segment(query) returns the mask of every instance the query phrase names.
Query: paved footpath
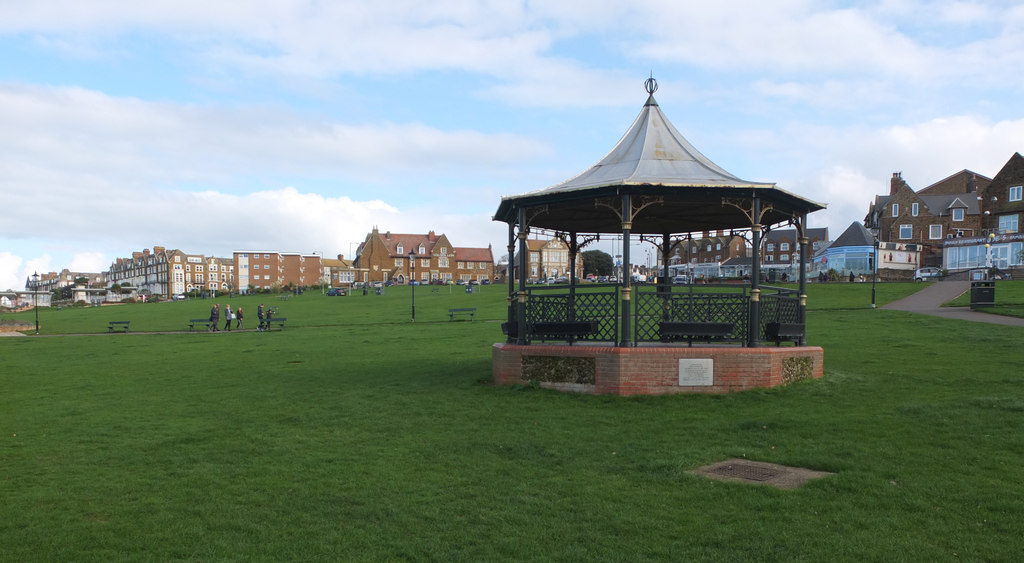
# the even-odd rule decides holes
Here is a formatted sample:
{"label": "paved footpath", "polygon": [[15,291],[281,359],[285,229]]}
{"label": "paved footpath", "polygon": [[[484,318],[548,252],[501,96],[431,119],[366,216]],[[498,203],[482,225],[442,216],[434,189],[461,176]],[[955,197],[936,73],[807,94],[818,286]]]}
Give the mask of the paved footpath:
{"label": "paved footpath", "polygon": [[970,290],[970,281],[939,281],[931,284],[919,291],[903,299],[884,305],[881,309],[897,310],[942,317],[946,318],[1012,326],[1024,326],[1024,318],[1011,317],[974,311],[967,307],[941,307],[942,303],[952,300]]}

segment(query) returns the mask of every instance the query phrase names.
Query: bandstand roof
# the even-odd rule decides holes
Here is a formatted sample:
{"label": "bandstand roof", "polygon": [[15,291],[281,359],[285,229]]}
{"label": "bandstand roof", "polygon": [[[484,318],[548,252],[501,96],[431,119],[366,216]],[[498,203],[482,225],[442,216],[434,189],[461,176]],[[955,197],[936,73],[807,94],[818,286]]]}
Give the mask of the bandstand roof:
{"label": "bandstand roof", "polygon": [[627,132],[604,158],[583,173],[554,186],[516,196],[503,197],[493,220],[509,223],[517,222],[517,208],[529,208],[529,226],[572,232],[616,233],[622,229],[622,221],[614,210],[620,207],[619,196],[627,193],[639,196],[633,203],[634,209],[651,202],[633,218],[632,233],[661,234],[750,227],[751,221],[741,208],[724,203],[722,199],[750,201],[755,194],[762,200],[763,224],[774,224],[821,209],[826,206],[778,188],[775,184],[743,180],[724,170],[701,153],[680,134],[664,115],[653,95],[658,86],[651,78],[647,83],[648,98],[641,112]]}

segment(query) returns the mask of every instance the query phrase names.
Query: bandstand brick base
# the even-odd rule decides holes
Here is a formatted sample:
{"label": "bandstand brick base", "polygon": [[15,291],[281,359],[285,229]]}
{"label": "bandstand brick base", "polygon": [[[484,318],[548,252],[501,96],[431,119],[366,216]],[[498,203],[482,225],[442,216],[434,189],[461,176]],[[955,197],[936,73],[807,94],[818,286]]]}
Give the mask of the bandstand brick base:
{"label": "bandstand brick base", "polygon": [[[624,347],[585,345],[522,345],[498,343],[492,347],[492,371],[495,384],[528,384],[535,381],[541,387],[583,393],[629,395],[684,393],[724,393],[759,388],[770,388],[808,378],[820,378],[823,374],[823,349],[819,347],[673,347]],[[686,375],[684,366],[695,364],[713,366],[709,373],[700,374],[698,384],[680,384],[693,382],[693,378]],[[704,362],[688,362],[679,360],[704,360]]]}

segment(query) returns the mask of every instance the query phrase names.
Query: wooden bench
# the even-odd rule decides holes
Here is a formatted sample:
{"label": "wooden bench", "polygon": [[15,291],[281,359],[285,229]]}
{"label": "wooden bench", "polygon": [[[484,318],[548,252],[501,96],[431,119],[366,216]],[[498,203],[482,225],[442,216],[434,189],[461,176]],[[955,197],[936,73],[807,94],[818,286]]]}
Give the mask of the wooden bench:
{"label": "wooden bench", "polygon": [[805,325],[802,323],[783,323],[774,321],[768,323],[765,328],[765,333],[768,339],[772,339],[776,341],[777,346],[781,346],[781,341],[784,340],[798,341],[805,333]]}
{"label": "wooden bench", "polygon": [[112,332],[115,330],[123,330],[126,334],[129,330],[130,321],[109,321],[108,326],[108,332]]}
{"label": "wooden bench", "polygon": [[475,314],[476,308],[452,308],[448,310],[450,321],[454,320],[456,316],[468,316],[472,322]]}
{"label": "wooden bench", "polygon": [[577,339],[596,333],[599,329],[599,325],[598,321],[551,321],[549,322],[538,322],[531,325],[529,331],[533,338],[541,340],[567,340],[570,344]]}
{"label": "wooden bench", "polygon": [[660,324],[660,334],[663,341],[686,339],[691,347],[694,340],[703,341],[710,341],[727,337],[735,331],[735,323],[707,322],[685,322],[663,321]]}
{"label": "wooden bench", "polygon": [[258,328],[262,331],[266,331],[270,330],[272,324],[278,324],[283,331],[284,325],[287,319],[283,317],[268,317],[262,322]]}
{"label": "wooden bench", "polygon": [[189,319],[189,331],[192,332],[197,325],[205,325],[208,330],[212,330],[213,326],[213,322],[207,318],[201,319]]}

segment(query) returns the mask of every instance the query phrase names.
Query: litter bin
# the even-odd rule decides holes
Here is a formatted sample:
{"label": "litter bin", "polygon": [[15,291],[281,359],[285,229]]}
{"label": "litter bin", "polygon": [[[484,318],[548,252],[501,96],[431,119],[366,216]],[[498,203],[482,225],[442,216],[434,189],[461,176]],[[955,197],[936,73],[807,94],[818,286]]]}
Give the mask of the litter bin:
{"label": "litter bin", "polygon": [[995,287],[995,281],[973,281],[971,284],[970,308],[975,309],[981,307],[989,307],[994,305]]}

